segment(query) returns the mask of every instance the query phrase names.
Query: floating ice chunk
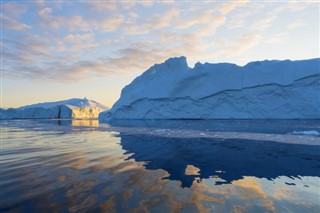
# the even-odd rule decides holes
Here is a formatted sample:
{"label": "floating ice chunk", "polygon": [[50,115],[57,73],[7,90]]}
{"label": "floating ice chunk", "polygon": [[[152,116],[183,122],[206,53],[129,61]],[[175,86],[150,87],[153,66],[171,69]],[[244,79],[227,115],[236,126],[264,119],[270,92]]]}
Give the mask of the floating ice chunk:
{"label": "floating ice chunk", "polygon": [[309,135],[316,136],[320,136],[320,132],[315,130],[310,130],[308,131],[293,131],[292,134],[297,135]]}
{"label": "floating ice chunk", "polygon": [[[314,131],[312,136],[309,132],[309,135],[303,134],[305,135],[287,134],[268,134],[262,133],[240,132],[229,132],[211,131],[207,131],[205,135],[202,135],[203,132],[198,130],[186,130],[164,129],[141,128],[115,127],[107,128],[110,132],[110,130],[118,132],[121,134],[136,135],[138,134],[143,135],[150,135],[160,137],[186,138],[199,138],[199,136],[204,138],[223,139],[241,139],[253,141],[265,141],[263,142],[269,141],[283,143],[293,144],[316,145],[320,146],[320,136],[319,138],[320,132]],[[166,130],[164,131],[158,131],[160,130]],[[316,132],[318,133],[316,136]]]}

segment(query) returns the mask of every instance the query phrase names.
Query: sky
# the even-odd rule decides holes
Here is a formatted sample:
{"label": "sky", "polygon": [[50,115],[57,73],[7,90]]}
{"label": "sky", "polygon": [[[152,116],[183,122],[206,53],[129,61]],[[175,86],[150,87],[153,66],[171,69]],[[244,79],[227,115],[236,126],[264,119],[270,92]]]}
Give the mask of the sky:
{"label": "sky", "polygon": [[319,1],[184,1],[180,0],[106,1],[5,1],[1,0],[1,107],[17,107],[34,103],[62,100],[77,97],[95,100],[110,107],[120,97],[121,89],[139,75],[156,63],[161,63],[171,57],[186,56],[190,68],[198,61],[213,63],[227,62],[243,65],[251,61],[277,59],[282,60],[286,59],[297,60],[313,58],[319,58]]}

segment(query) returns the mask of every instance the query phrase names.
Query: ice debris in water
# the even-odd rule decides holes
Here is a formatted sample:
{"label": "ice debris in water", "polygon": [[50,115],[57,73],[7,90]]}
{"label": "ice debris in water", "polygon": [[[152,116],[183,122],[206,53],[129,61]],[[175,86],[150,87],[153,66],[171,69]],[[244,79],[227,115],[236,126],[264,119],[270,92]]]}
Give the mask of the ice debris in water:
{"label": "ice debris in water", "polygon": [[309,135],[316,136],[320,136],[320,132],[315,130],[310,130],[308,131],[293,131],[292,134],[297,135]]}

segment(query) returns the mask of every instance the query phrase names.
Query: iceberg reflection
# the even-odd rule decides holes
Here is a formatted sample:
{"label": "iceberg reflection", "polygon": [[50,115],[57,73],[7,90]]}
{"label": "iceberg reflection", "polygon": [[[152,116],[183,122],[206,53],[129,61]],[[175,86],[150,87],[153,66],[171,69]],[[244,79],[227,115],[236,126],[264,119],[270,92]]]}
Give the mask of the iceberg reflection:
{"label": "iceberg reflection", "polygon": [[250,176],[272,180],[282,176],[290,177],[309,176],[320,176],[320,157],[318,147],[308,145],[292,144],[291,145],[274,142],[255,141],[235,139],[184,138],[171,138],[146,135],[120,135],[122,148],[127,152],[124,154],[131,154],[127,160],[133,159],[138,162],[146,162],[146,168],[150,170],[164,169],[170,175],[164,179],[176,180],[181,181],[181,187],[191,187],[195,180],[207,179],[211,177],[218,178],[214,185],[226,184],[241,179],[246,176]]}

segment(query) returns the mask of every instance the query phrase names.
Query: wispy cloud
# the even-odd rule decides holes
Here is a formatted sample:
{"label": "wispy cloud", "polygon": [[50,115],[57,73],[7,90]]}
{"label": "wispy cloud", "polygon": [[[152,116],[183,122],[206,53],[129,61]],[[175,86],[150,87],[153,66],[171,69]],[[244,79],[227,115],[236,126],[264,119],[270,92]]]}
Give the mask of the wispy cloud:
{"label": "wispy cloud", "polygon": [[[130,1],[119,1],[121,4],[122,8],[127,9],[125,10],[131,9],[136,6],[140,6],[139,5],[146,7],[151,7],[154,3],[154,1],[152,0],[145,0],[141,1],[137,0],[134,0]],[[162,1],[165,2],[167,1]]]}
{"label": "wispy cloud", "polygon": [[95,29],[106,31],[108,32],[112,32],[118,29],[124,21],[124,19],[122,15],[118,15],[117,17],[109,18],[104,19],[102,22],[94,22],[90,23],[94,26],[95,26]]}
{"label": "wispy cloud", "polygon": [[265,7],[265,5],[260,3],[250,2],[250,4],[247,4],[240,8],[237,13],[233,13],[229,18],[227,24],[228,29],[233,29],[237,28],[246,27],[246,22],[250,21],[248,19],[262,11]]}
{"label": "wispy cloud", "polygon": [[75,43],[80,43],[89,41],[93,39],[94,37],[93,33],[86,33],[84,34],[70,34],[66,35],[64,39],[66,42]]}
{"label": "wispy cloud", "polygon": [[78,15],[70,16],[56,16],[52,15],[52,11],[54,11],[50,8],[46,7],[47,8],[41,9],[38,13],[39,17],[38,24],[39,22],[41,28],[46,29],[58,29],[63,27],[67,28],[72,31],[76,30],[87,31],[90,29],[90,24],[86,21],[84,20],[82,16]]}
{"label": "wispy cloud", "polygon": [[1,5],[2,13],[0,14],[1,24],[2,22],[2,27],[6,29],[17,30],[19,31],[24,30],[25,30],[33,28],[29,25],[20,21],[21,15],[22,15],[27,11],[27,7],[25,5],[15,2],[8,2],[6,3],[2,3]]}
{"label": "wispy cloud", "polygon": [[265,36],[264,42],[270,44],[278,44],[285,43],[285,41],[286,41],[288,37],[288,33],[277,33],[279,34],[268,35],[270,36]]}
{"label": "wispy cloud", "polygon": [[295,20],[288,25],[287,28],[291,30],[294,29],[298,28],[305,25],[305,23],[300,19],[296,19],[298,20]]}
{"label": "wispy cloud", "polygon": [[177,20],[179,20],[180,12],[180,11],[175,8],[173,8],[163,13],[165,14],[154,14],[146,19],[144,23],[141,24],[131,23],[124,26],[124,32],[127,34],[147,34],[154,30],[157,30],[171,26],[172,27],[174,27],[176,19]]}
{"label": "wispy cloud", "polygon": [[211,51],[204,55],[198,56],[199,60],[205,62],[214,60],[218,62],[224,61],[225,62],[231,62],[235,63],[236,62],[231,59],[237,58],[241,58],[245,55],[247,51],[249,51],[253,49],[262,42],[264,37],[262,36],[258,33],[245,33],[247,34],[242,34],[237,36],[231,40],[229,39],[220,39],[216,41],[217,42],[211,45],[207,47],[209,47]]}
{"label": "wispy cloud", "polygon": [[249,1],[243,0],[239,1],[237,1],[227,2],[222,3],[218,6],[218,10],[221,14],[226,15],[232,11],[233,10],[237,8],[245,5]]}
{"label": "wispy cloud", "polygon": [[191,60],[230,59],[236,59],[262,44],[274,45],[287,42],[287,31],[294,32],[294,30],[307,24],[302,16],[296,16],[293,22],[287,22],[285,27],[279,27],[278,19],[287,14],[300,13],[309,7],[304,4],[278,3],[260,3],[243,1],[217,2],[145,1],[90,1],[77,3],[60,1],[55,2],[39,1],[33,4],[19,3],[12,2],[3,4],[4,9],[1,18],[5,31],[1,46],[5,63],[3,69],[4,76],[11,76],[25,78],[65,81],[83,80],[100,76],[122,74],[130,72],[141,72],[155,63],[159,63],[169,57],[184,55]]}
{"label": "wispy cloud", "polygon": [[29,25],[22,23],[19,22],[10,18],[3,14],[0,14],[0,20],[2,23],[2,27],[7,29],[18,30],[18,31],[23,30],[31,29],[32,27]]}
{"label": "wispy cloud", "polygon": [[27,10],[27,6],[23,4],[16,2],[9,2],[5,3],[1,3],[2,11],[6,16],[12,19],[20,19],[21,15],[25,13]]}
{"label": "wispy cloud", "polygon": [[111,32],[117,30],[124,21],[123,15],[119,14],[111,17],[111,16],[100,19],[85,18],[80,15],[72,15],[68,16],[62,15],[54,15],[53,12],[54,12],[52,8],[47,7],[38,11],[40,27],[47,30],[52,28],[56,29],[65,28],[69,31],[81,31],[85,32],[94,31],[102,31]]}
{"label": "wispy cloud", "polygon": [[113,1],[88,1],[84,3],[88,4],[92,9],[97,10],[103,10],[101,11],[110,10],[117,10],[118,6],[117,8],[117,2]]}
{"label": "wispy cloud", "polygon": [[300,2],[289,2],[291,3],[284,4],[280,4],[271,11],[266,14],[268,15],[261,19],[255,22],[251,25],[251,30],[258,31],[262,31],[268,28],[273,25],[274,22],[276,21],[277,17],[284,13],[289,12],[295,12],[303,10],[307,7],[306,6]]}
{"label": "wispy cloud", "polygon": [[43,18],[47,18],[51,15],[52,9],[47,7],[42,9],[38,12],[38,15]]}

